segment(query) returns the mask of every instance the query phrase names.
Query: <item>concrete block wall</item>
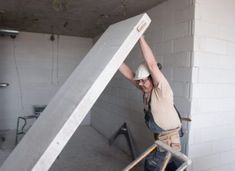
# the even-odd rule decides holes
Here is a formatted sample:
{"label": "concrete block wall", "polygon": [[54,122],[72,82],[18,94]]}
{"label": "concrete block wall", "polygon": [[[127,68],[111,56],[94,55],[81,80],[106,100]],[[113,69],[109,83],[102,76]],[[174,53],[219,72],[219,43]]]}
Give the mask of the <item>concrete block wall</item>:
{"label": "concrete block wall", "polygon": [[[152,22],[145,35],[145,36],[158,60],[163,66],[163,72],[169,81],[175,94],[175,103],[182,115],[189,115],[190,111],[190,98],[191,76],[192,73],[191,68],[193,46],[192,25],[194,17],[194,13],[193,2],[190,0],[169,0],[147,11],[148,14],[152,20]],[[118,72],[114,77],[110,83],[96,103],[91,112],[91,122],[93,127],[94,127],[108,138],[125,122],[127,122],[139,152],[141,152],[153,143],[153,137],[151,133],[145,125],[141,92],[135,88]],[[136,45],[135,47],[127,58],[126,62],[134,71],[143,60],[139,45]],[[123,150],[128,152],[127,145],[123,137],[119,137],[115,143]],[[187,135],[183,142],[184,144],[184,152],[186,150]]]}
{"label": "concrete block wall", "polygon": [[[21,32],[14,40],[9,37],[0,37],[0,82],[6,82],[10,84],[10,87],[0,89],[0,129],[16,129],[16,120],[19,115],[30,115],[33,111],[33,105],[43,105],[47,104],[70,74],[71,74],[73,70],[80,62],[92,46],[93,43],[91,38],[85,38],[65,36],[55,36],[55,41],[50,41],[50,35],[48,34]],[[90,124],[89,115],[83,124]]]}
{"label": "concrete block wall", "polygon": [[[192,75],[192,70],[191,66],[193,50],[193,36],[192,31],[193,31],[194,9],[194,5],[193,1],[189,0],[169,0],[164,3],[148,11],[151,18],[153,18],[152,27],[147,30],[146,37],[150,42],[150,46],[152,47],[154,52],[157,57],[158,61],[163,64],[163,73],[167,78],[173,90],[174,94],[174,101],[176,106],[180,112],[182,116],[189,116],[190,114],[191,83]],[[183,152],[187,153],[187,147],[188,137],[186,133],[185,136],[182,138]],[[161,32],[160,36],[153,37],[154,32]],[[186,131],[188,129],[188,125],[184,123],[183,127]]]}
{"label": "concrete block wall", "polygon": [[191,113],[193,121],[190,129],[191,134],[189,144],[189,155],[193,160],[192,171],[214,171],[235,170],[235,142],[234,144],[235,135],[234,131],[235,125],[235,73],[235,23],[231,18],[235,14],[234,10],[235,4],[235,0],[195,0],[195,11],[194,34],[194,48],[192,90],[192,104]]}

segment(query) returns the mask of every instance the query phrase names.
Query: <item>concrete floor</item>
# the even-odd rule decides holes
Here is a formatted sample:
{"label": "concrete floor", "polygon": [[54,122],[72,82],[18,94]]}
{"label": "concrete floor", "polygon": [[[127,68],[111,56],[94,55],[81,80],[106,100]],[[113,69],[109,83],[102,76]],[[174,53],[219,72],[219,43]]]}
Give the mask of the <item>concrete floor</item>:
{"label": "concrete floor", "polygon": [[[50,169],[50,171],[120,171],[131,162],[131,158],[126,154],[114,146],[109,146],[107,139],[100,134],[93,128],[89,126],[81,126],[75,133],[69,142],[59,156]],[[12,133],[6,137],[6,141],[0,145],[0,166],[10,153],[14,147],[14,134]],[[137,170],[136,168],[132,170]]]}

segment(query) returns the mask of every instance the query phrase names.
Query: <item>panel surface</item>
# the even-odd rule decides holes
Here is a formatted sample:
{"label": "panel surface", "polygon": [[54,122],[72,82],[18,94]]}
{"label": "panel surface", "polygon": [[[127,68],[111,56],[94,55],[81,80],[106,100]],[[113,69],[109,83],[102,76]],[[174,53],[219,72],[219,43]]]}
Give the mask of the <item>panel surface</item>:
{"label": "panel surface", "polygon": [[26,171],[33,170],[35,171],[48,170],[71,137],[80,124],[95,102],[129,53],[150,23],[150,19],[147,14],[143,14],[112,25],[104,33],[67,80],[48,105],[44,111],[21,141],[3,164],[0,170],[3,171]]}

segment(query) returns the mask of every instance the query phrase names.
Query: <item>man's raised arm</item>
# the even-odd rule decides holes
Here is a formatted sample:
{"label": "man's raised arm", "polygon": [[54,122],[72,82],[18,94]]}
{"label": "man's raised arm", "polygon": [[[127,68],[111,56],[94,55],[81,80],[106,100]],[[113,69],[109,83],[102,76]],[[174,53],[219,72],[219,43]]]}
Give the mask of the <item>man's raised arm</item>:
{"label": "man's raised arm", "polygon": [[119,68],[119,70],[125,78],[132,82],[132,84],[134,84],[138,89],[139,87],[135,80],[134,79],[134,75],[133,71],[129,68],[129,66],[124,63],[122,63],[122,64]]}
{"label": "man's raised arm", "polygon": [[143,36],[141,36],[141,39],[140,37],[139,42],[143,55],[144,58],[148,68],[151,74],[152,78],[158,82],[159,82],[160,79],[163,75],[159,69],[157,65],[157,61],[151,49],[145,40]]}

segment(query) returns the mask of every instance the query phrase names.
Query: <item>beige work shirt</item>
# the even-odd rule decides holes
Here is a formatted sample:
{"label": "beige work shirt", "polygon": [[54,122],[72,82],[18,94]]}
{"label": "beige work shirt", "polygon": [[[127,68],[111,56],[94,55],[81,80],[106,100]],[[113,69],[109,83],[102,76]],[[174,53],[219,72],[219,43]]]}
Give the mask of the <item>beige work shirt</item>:
{"label": "beige work shirt", "polygon": [[154,83],[154,87],[151,93],[151,97],[150,104],[151,110],[155,123],[157,123],[158,126],[164,130],[169,130],[181,127],[181,123],[178,115],[174,107],[173,97],[173,93],[171,88],[168,82],[164,76],[163,76],[159,82],[153,81]]}

